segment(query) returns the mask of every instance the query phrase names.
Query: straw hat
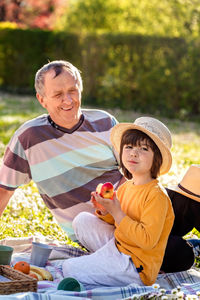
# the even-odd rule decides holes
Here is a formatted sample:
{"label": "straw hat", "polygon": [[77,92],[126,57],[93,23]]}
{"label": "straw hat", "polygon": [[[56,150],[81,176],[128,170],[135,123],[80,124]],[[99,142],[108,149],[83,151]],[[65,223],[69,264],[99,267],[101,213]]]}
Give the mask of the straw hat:
{"label": "straw hat", "polygon": [[160,174],[164,174],[168,172],[171,166],[172,162],[172,156],[170,150],[170,149],[172,145],[172,141],[170,132],[166,126],[160,121],[156,119],[149,117],[140,117],[135,120],[134,123],[120,123],[114,126],[111,131],[111,137],[110,135],[111,142],[114,148],[118,153],[120,152],[120,148],[121,140],[123,133],[127,130],[132,129],[136,129],[141,131],[148,135],[155,143],[158,147],[161,153],[163,161],[160,170]]}
{"label": "straw hat", "polygon": [[180,183],[178,185],[169,187],[168,188],[186,196],[190,198],[199,202],[200,202],[200,165],[198,165],[192,164],[186,172]]}

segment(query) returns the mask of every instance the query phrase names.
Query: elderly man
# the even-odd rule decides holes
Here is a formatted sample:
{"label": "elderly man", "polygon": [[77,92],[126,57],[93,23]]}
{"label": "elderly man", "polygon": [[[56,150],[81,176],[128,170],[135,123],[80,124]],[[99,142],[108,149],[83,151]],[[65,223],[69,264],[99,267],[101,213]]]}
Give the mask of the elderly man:
{"label": "elderly man", "polygon": [[45,65],[36,73],[35,80],[36,97],[42,106],[49,112],[25,123],[16,131],[8,145],[4,156],[3,163],[0,170],[0,216],[7,204],[15,189],[21,185],[26,184],[32,180],[36,183],[40,194],[45,203],[60,224],[67,233],[70,238],[74,238],[71,223],[74,217],[81,211],[86,211],[93,212],[94,209],[89,200],[91,191],[95,190],[96,186],[99,182],[111,181],[115,187],[124,179],[118,169],[118,164],[112,149],[109,138],[111,129],[117,122],[113,116],[101,110],[81,109],[81,103],[82,81],[79,70],[70,63],[65,61],[54,61]]}

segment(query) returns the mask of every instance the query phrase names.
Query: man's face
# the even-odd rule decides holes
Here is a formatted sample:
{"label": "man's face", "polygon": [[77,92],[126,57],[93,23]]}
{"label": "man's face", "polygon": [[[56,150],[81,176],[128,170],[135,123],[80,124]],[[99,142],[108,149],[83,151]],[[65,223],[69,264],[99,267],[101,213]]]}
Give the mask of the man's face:
{"label": "man's face", "polygon": [[81,92],[79,88],[78,84],[72,74],[68,72],[68,70],[64,68],[60,74],[55,77],[55,72],[53,69],[47,72],[45,76],[44,83],[44,96],[37,94],[37,97],[42,106],[47,110],[50,116],[55,123],[61,126],[69,129],[76,125],[80,119],[81,113],[80,107],[81,103]]}

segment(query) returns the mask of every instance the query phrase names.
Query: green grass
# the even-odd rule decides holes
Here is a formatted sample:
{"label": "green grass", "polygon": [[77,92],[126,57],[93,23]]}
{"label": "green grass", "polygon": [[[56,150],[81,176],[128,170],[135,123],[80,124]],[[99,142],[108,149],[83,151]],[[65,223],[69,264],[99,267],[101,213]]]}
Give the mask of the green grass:
{"label": "green grass", "polygon": [[[8,237],[18,237],[34,235],[45,235],[46,237],[68,243],[72,243],[64,232],[57,224],[52,215],[43,202],[34,183],[31,183],[16,190],[1,218],[1,226],[0,239]],[[191,164],[200,164],[200,124],[192,122],[182,122],[175,120],[164,119],[159,116],[153,116],[157,117],[169,127],[172,133],[173,143],[172,150],[173,160],[173,164],[169,173],[161,177],[161,182],[166,186],[176,184],[182,177],[187,167]],[[35,97],[16,96],[5,94],[0,94],[0,164],[7,144],[14,132],[22,123],[40,114],[45,112],[38,102]],[[142,115],[131,111],[122,111],[118,109],[112,110],[109,111],[121,122],[133,122],[135,118]],[[199,231],[193,232],[200,237]]]}

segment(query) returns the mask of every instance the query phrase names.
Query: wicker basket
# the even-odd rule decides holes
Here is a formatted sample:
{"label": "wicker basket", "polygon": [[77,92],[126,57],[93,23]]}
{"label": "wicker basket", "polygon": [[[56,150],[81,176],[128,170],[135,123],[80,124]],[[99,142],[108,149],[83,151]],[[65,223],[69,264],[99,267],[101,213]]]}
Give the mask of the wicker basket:
{"label": "wicker basket", "polygon": [[22,292],[33,291],[31,292],[36,292],[37,290],[37,280],[25,274],[7,266],[1,265],[0,266],[0,275],[10,280],[11,281],[6,281],[0,282],[0,294],[5,295]]}

